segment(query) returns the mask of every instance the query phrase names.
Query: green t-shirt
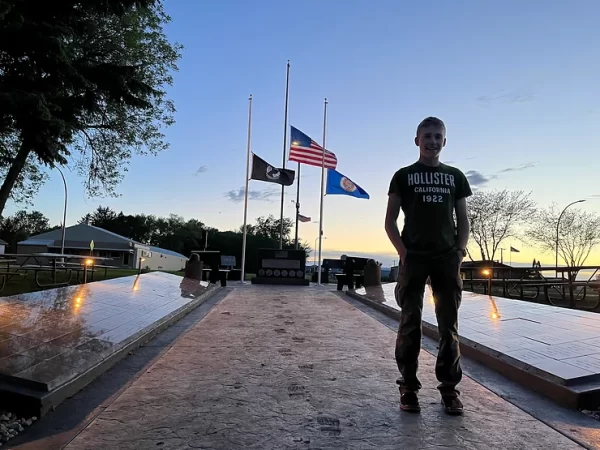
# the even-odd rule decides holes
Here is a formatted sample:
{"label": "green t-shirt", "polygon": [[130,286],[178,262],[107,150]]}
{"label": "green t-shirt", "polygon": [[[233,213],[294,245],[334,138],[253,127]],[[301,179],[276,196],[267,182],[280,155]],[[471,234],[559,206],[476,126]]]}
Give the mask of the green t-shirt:
{"label": "green t-shirt", "polygon": [[431,167],[418,162],[409,166],[402,168],[395,173],[390,183],[389,194],[394,193],[400,197],[403,211],[405,218],[401,237],[409,253],[427,256],[440,256],[456,250],[457,240],[456,226],[454,218],[454,208],[457,200],[470,196],[472,192],[466,177],[459,169],[441,163],[436,167]]}

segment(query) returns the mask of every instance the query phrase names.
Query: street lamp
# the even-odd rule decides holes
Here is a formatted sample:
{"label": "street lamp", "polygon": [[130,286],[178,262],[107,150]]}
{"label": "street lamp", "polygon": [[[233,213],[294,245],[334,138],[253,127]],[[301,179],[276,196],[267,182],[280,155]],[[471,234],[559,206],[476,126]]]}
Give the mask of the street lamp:
{"label": "street lamp", "polygon": [[[65,194],[64,199],[64,204],[63,219],[62,228],[61,251],[61,255],[64,255],[65,249],[66,222],[67,208],[67,201],[68,197],[67,186],[65,178],[62,172],[59,167],[55,166],[55,167],[59,172],[61,176],[63,181]],[[64,257],[63,260],[64,263]]]}
{"label": "street lamp", "polygon": [[582,199],[571,203],[566,206],[560,214],[557,221],[556,232],[555,255],[555,262],[556,272],[555,274],[558,279],[558,257],[559,235],[559,226],[563,215],[567,209],[571,206],[575,204],[584,202],[587,200],[583,199]]}

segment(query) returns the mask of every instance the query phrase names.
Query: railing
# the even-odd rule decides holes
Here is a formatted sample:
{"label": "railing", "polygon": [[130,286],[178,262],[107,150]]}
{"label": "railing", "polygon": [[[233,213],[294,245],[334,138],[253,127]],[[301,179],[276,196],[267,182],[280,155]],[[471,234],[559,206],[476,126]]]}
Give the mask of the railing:
{"label": "railing", "polygon": [[[489,266],[475,268],[465,267],[460,270],[463,275],[463,284],[470,287],[473,293],[482,288],[484,294],[493,294],[496,286],[503,297],[512,298],[518,298],[522,300],[537,301],[542,292],[547,303],[557,306],[567,306],[574,309],[597,309],[600,305],[600,281],[597,277],[600,270],[600,266],[554,267],[515,267],[493,266],[490,262]],[[577,281],[578,275],[583,271],[592,273],[589,277]],[[542,272],[553,272],[561,276],[548,277],[544,276]]]}

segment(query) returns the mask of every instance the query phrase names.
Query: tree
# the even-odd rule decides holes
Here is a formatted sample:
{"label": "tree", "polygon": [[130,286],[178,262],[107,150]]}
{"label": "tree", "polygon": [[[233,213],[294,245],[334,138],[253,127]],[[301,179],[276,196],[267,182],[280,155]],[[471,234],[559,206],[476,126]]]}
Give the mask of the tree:
{"label": "tree", "polygon": [[[162,28],[171,19],[164,13],[161,0],[91,0],[84,3],[74,0],[56,0],[48,2],[6,2],[0,8],[0,138],[0,173],[4,179],[0,191],[0,215],[11,195],[14,200],[31,198],[44,178],[39,173],[39,166],[74,165],[85,178],[84,184],[89,195],[113,194],[133,154],[154,154],[167,148],[161,128],[173,124],[174,105],[166,97],[165,86],[172,83],[172,73],[180,56],[180,46],[169,43]],[[30,175],[37,173],[38,183],[28,183]]]}
{"label": "tree", "polygon": [[[204,233],[208,231],[208,250],[219,250],[222,255],[235,256],[238,265],[241,264],[243,226],[237,231],[221,231],[208,227],[202,222],[196,219],[190,219],[186,221],[182,216],[172,214],[167,217],[146,216],[142,214],[136,215],[127,215],[122,212],[118,213],[108,207],[99,206],[94,212],[86,214],[78,223],[88,223],[142,243],[178,252],[186,256],[190,255],[192,251],[204,249]],[[258,261],[258,250],[262,248],[279,248],[279,220],[270,215],[269,217],[259,217],[253,225],[247,225],[248,232],[246,246],[246,273],[256,272]],[[294,249],[294,243],[291,237],[292,219],[284,218],[284,249]],[[307,244],[301,243],[299,247],[306,252],[310,249]]]}
{"label": "tree", "polygon": [[110,228],[114,227],[114,223],[118,215],[115,211],[108,207],[99,206],[93,213],[89,213],[80,219],[78,223],[83,225],[83,223],[106,229],[112,231]]}
{"label": "tree", "polygon": [[[48,176],[39,165],[34,155],[30,154],[26,161],[24,166],[14,184],[10,197],[15,203],[25,205],[32,205],[32,200],[41,185],[43,185],[48,178]],[[18,139],[16,133],[9,133],[5,135],[0,134],[0,179],[4,179],[12,161],[9,150],[18,147]]]}
{"label": "tree", "polygon": [[[569,209],[561,216],[558,233],[558,255],[569,266],[574,267],[583,265],[595,247],[600,244],[600,216],[577,209]],[[532,219],[532,223],[526,235],[546,251],[555,254],[557,241],[557,223],[560,212],[556,204],[552,204],[549,208],[541,210]]]}
{"label": "tree", "polygon": [[[267,217],[260,216],[256,220],[256,225],[247,225],[247,234],[269,238],[278,242],[280,237],[280,229],[281,219],[276,219],[272,214]],[[289,218],[283,218],[283,243],[285,247],[293,244],[293,241],[291,237],[291,230],[293,226],[293,221]],[[243,225],[240,229],[240,232],[243,232]]]}
{"label": "tree", "polygon": [[491,191],[477,191],[468,200],[468,214],[472,237],[480,252],[482,260],[493,261],[496,254],[502,242],[510,238],[520,238],[519,225],[531,217],[536,211],[536,203],[530,199],[530,194],[522,191],[493,190]]}
{"label": "tree", "polygon": [[[162,219],[158,219],[154,216],[141,214],[137,215],[126,215],[122,212],[118,213],[108,207],[99,206],[93,213],[88,213],[78,221],[80,224],[84,223],[102,228],[141,243],[160,246],[162,244],[161,239],[161,232],[160,228]],[[168,224],[163,229],[170,229]]]}
{"label": "tree", "polygon": [[28,237],[46,232],[56,228],[49,225],[49,219],[44,216],[41,212],[37,211],[29,212],[22,210],[17,212],[12,216],[4,218],[0,218],[0,237],[9,243],[9,249],[16,252],[17,243],[28,238]]}

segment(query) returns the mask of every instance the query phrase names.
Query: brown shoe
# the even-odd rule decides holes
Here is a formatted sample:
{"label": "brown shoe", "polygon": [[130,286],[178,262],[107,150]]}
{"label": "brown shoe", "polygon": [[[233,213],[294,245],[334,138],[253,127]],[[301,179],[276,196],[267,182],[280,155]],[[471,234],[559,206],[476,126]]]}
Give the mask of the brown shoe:
{"label": "brown shoe", "polygon": [[403,411],[412,412],[420,412],[421,409],[418,398],[417,393],[413,392],[406,392],[401,395],[400,407]]}
{"label": "brown shoe", "polygon": [[462,415],[464,411],[463,404],[457,396],[442,396],[442,403],[444,406],[446,413],[450,415]]}

